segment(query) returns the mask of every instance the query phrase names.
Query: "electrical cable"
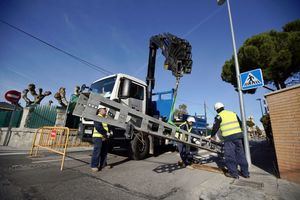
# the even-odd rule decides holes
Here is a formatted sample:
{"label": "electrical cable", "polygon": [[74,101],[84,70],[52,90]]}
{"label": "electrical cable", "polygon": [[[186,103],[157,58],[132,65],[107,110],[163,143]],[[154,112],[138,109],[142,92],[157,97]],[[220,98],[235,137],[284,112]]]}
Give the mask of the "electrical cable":
{"label": "electrical cable", "polygon": [[0,22],[7,25],[16,30],[23,33],[24,34],[48,46],[69,56],[78,61],[79,61],[84,64],[88,66],[92,69],[96,70],[103,73],[104,74],[108,75],[114,73],[112,72],[94,64],[87,61],[66,51],[47,42],[25,31],[11,24],[0,19]]}

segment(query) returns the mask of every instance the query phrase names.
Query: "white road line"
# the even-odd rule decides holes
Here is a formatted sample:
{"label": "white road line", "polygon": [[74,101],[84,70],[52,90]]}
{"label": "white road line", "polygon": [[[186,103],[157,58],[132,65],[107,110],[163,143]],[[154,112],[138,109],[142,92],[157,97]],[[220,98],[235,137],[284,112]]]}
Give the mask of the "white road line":
{"label": "white road line", "polygon": [[[35,161],[31,162],[35,164],[38,163],[42,163],[53,162],[57,162],[62,160],[62,158],[61,159],[57,159],[47,160]],[[86,157],[71,158],[65,158],[65,161],[70,160],[75,160],[76,162],[77,159],[81,159],[90,158],[90,156],[84,156]]]}
{"label": "white road line", "polygon": [[0,156],[5,156],[18,155],[24,155],[29,153],[27,152],[17,152],[13,153],[14,152],[10,153],[0,153]]}

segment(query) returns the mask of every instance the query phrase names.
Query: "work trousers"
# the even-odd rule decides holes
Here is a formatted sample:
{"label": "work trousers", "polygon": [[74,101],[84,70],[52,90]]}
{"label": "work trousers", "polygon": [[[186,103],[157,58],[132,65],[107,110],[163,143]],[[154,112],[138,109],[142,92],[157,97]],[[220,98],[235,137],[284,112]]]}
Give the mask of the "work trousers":
{"label": "work trousers", "polygon": [[93,140],[94,145],[92,157],[91,162],[91,167],[94,168],[101,168],[105,166],[106,164],[108,149],[108,140],[103,140],[102,138],[94,137]]}
{"label": "work trousers", "polygon": [[225,141],[224,144],[224,149],[225,165],[227,166],[229,173],[233,176],[238,176],[238,171],[237,167],[238,165],[240,166],[242,175],[247,176],[249,175],[248,166],[247,160],[246,159],[242,141],[242,139],[236,139],[232,141]]}
{"label": "work trousers", "polygon": [[177,143],[177,146],[181,159],[184,163],[184,164],[188,165],[191,164],[192,160],[192,154],[191,156],[189,149],[188,151],[187,145],[186,145],[182,143]]}

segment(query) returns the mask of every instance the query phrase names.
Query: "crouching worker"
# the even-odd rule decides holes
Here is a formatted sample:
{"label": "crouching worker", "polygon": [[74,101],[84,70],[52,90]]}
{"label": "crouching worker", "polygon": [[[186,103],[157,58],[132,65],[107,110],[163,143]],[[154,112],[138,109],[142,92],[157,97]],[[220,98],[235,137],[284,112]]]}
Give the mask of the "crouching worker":
{"label": "crouching worker", "polygon": [[[191,154],[190,153],[190,147],[187,145],[183,143],[177,143],[177,147],[181,158],[181,161],[178,162],[178,166],[179,165],[183,167],[184,167],[191,164],[193,159]],[[179,128],[186,131],[190,133],[192,132],[192,127],[194,122],[195,124],[195,118],[190,116],[190,117],[187,118],[186,122],[185,122],[179,126]]]}
{"label": "crouching worker", "polygon": [[[92,136],[94,145],[92,157],[91,162],[91,167],[92,171],[96,172],[100,170],[106,166],[106,163],[108,151],[108,137],[109,129],[108,124],[95,121],[94,122],[94,127],[93,134]],[[107,113],[106,107],[99,105],[98,110],[98,116],[101,117],[105,118]]]}
{"label": "crouching worker", "polygon": [[224,138],[224,150],[225,164],[229,172],[224,174],[227,175],[225,176],[237,179],[239,178],[239,174],[237,166],[239,165],[241,169],[240,175],[245,178],[249,178],[248,164],[246,159],[244,150],[243,145],[243,134],[241,126],[241,122],[238,116],[234,112],[224,109],[224,105],[219,102],[215,104],[215,109],[218,114],[216,115],[211,135],[213,140],[215,140],[215,136],[218,130],[220,129],[222,133],[222,137]]}

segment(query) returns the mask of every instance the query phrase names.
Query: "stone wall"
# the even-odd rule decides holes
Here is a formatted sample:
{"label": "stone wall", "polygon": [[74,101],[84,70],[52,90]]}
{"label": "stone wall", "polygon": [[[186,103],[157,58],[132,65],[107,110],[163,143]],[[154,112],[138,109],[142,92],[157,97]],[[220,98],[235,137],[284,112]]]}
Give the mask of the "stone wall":
{"label": "stone wall", "polygon": [[[37,129],[25,128],[12,128],[11,131],[11,135],[8,146],[13,147],[15,147],[21,149],[30,149],[32,144],[34,135]],[[7,132],[7,128],[0,128],[0,145],[3,145]]]}
{"label": "stone wall", "polygon": [[[13,128],[11,129],[12,131],[11,136],[9,141],[8,146],[13,147],[20,149],[30,149],[32,146],[33,141],[35,133],[38,129],[24,128]],[[69,141],[68,146],[69,148],[74,147],[90,147],[91,145],[92,144],[86,142],[82,142],[79,136],[78,137],[77,129],[70,129]],[[7,128],[0,128],[0,145],[3,145],[7,132]],[[39,136],[40,134],[39,133],[35,141],[39,141]]]}

